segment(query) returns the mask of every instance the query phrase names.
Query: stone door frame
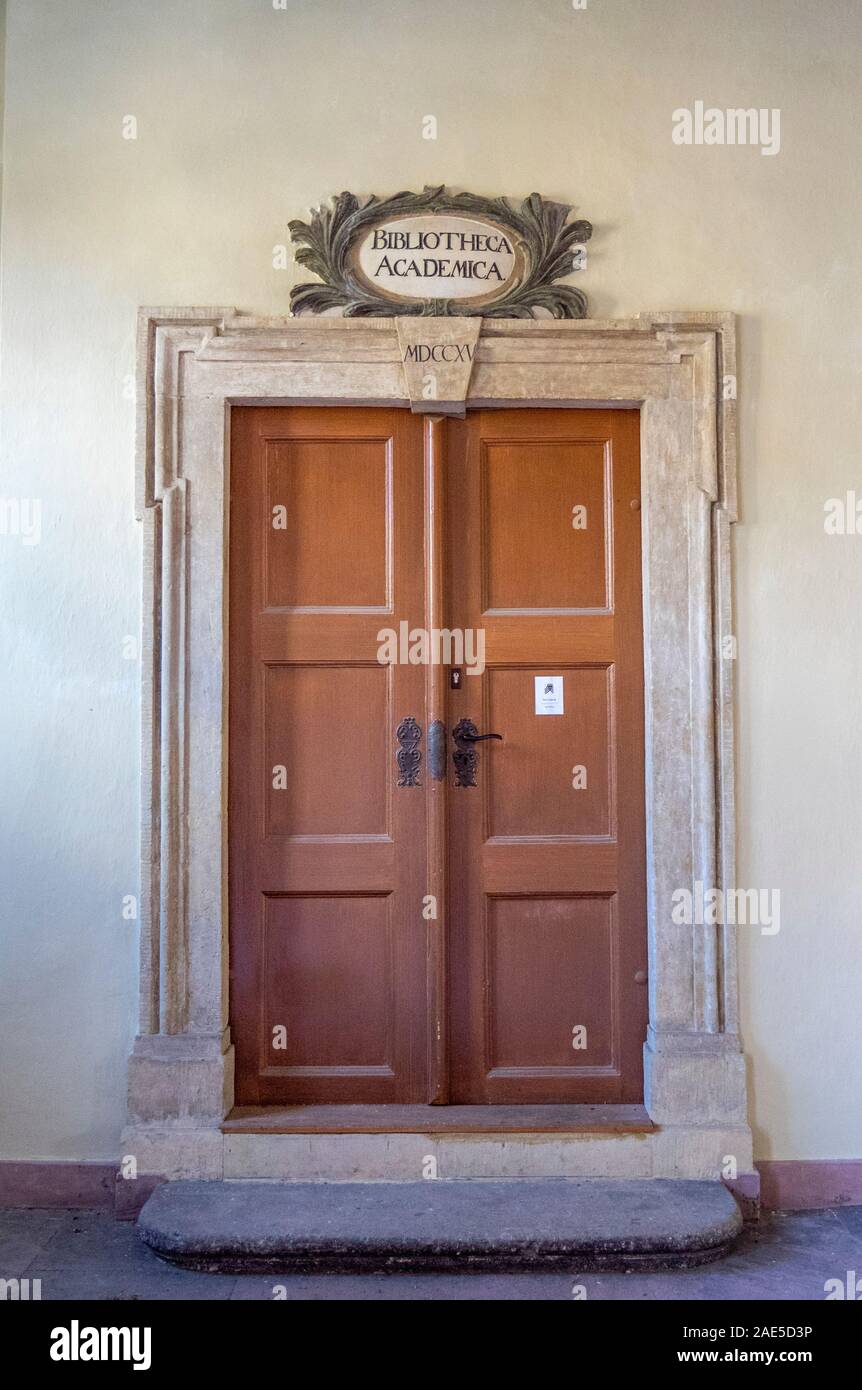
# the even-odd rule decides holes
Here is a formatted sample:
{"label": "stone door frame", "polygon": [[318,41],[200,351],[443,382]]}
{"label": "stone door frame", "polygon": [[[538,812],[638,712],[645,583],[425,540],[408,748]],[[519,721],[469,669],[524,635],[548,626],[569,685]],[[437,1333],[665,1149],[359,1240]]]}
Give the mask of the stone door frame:
{"label": "stone door frame", "polygon": [[[139,311],[136,510],[144,529],[142,673],[140,956],[140,1021],[129,1068],[129,1120],[122,1147],[137,1158],[138,1173],[216,1177],[222,1170],[222,1120],[233,1103],[233,1055],[228,1020],[226,626],[230,413],[232,404],[385,404],[429,410],[404,362],[404,341],[414,341],[420,320],[247,317],[227,308],[166,308]],[[698,882],[727,891],[735,886],[735,844],[731,526],[736,519],[736,407],[735,318],[729,313],[669,311],[615,321],[424,319],[427,332],[453,342],[461,331],[475,342],[472,369],[445,383],[445,410],[455,414],[473,406],[638,407],[641,411],[649,984],[649,1024],[644,1053],[646,1109],[665,1137],[661,1170],[688,1176],[718,1175],[723,1155],[734,1154],[740,1173],[752,1170],[744,1060],[739,1041],[735,927],[674,925],[671,895]]]}

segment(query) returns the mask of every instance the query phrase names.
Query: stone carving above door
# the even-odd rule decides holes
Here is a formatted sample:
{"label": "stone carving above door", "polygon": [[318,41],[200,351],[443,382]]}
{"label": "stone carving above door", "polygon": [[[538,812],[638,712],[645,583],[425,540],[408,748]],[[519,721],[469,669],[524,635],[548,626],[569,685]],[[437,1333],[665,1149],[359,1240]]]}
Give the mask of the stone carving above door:
{"label": "stone carving above door", "polygon": [[420,194],[404,191],[383,199],[373,195],[363,202],[346,190],[333,198],[331,205],[313,209],[309,223],[294,219],[289,225],[298,263],[317,273],[322,283],[302,283],[291,290],[291,304],[294,314],[319,313],[340,309],[344,316],[466,316],[532,318],[537,309],[554,318],[577,319],[586,317],[587,299],[579,288],[555,283],[581,266],[584,244],[592,235],[592,225],[586,220],[568,221],[571,207],[532,193],[516,208],[504,197],[488,198],[468,193],[448,194],[443,186],[427,186]]}

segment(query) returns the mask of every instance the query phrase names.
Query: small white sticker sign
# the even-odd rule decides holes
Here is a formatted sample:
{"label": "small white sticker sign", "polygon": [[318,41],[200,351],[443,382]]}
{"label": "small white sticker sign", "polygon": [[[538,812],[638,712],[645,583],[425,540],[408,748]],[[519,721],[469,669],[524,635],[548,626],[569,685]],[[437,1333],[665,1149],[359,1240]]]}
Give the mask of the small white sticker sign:
{"label": "small white sticker sign", "polygon": [[563,679],[562,675],[535,676],[535,715],[562,715],[564,711],[564,700]]}

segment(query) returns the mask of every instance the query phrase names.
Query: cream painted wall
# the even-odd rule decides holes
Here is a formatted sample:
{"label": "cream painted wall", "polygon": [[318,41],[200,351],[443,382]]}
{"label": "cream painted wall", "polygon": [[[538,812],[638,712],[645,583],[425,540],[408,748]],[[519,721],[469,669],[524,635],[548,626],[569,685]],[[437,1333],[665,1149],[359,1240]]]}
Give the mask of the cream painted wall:
{"label": "cream painted wall", "polygon": [[5,100],[5,37],[6,15],[6,0],[0,0],[0,253],[2,253],[2,213],[3,191],[3,131]]}
{"label": "cream painted wall", "polygon": [[2,153],[3,119],[5,100],[5,34],[6,12],[6,0],[0,0],[0,217],[2,217]]}
{"label": "cream painted wall", "polygon": [[[559,0],[288,0],[284,11],[265,0],[9,0],[3,228],[2,496],[41,500],[41,543],[0,535],[2,572],[2,1040],[2,1157],[114,1157],[124,1110],[125,1062],[136,1024],[136,926],[121,917],[122,895],[138,892],[138,672],[122,641],[139,630],[140,533],[132,513],[134,318],[138,304],[232,304],[251,312],[286,313],[292,273],[272,269],[272,246],[286,240],[286,221],[340,188],[382,193],[438,181],[480,192],[543,193],[572,202],[596,227],[583,285],[595,316],[622,316],[649,308],[729,308],[741,315],[741,521],[737,534],[740,883],[781,890],[781,932],[773,938],[742,932],[741,983],[758,1157],[862,1156],[860,932],[862,537],[824,535],[823,501],[862,486],[860,454],[860,157],[857,115],[862,12],[856,0],[591,0],[584,11]],[[671,111],[699,99],[716,106],[781,108],[781,152],[771,159],[748,147],[678,147],[671,142]],[[439,120],[437,141],[421,138],[423,116]],[[122,139],[124,116],[137,117],[138,140]]]}

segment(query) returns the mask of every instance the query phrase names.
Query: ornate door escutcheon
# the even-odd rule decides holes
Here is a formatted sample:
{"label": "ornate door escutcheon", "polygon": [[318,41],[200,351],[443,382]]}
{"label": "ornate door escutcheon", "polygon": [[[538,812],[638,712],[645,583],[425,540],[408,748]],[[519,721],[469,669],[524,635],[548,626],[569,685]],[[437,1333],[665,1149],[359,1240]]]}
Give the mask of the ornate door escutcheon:
{"label": "ornate door escutcheon", "polygon": [[414,717],[408,716],[401,721],[396,730],[396,737],[398,745],[396,759],[399,771],[397,787],[407,787],[420,786],[418,775],[421,762],[421,753],[419,745],[422,736],[421,729]]}
{"label": "ornate door escutcheon", "polygon": [[463,717],[453,729],[453,740],[455,744],[453,759],[455,770],[455,787],[476,787],[475,775],[477,760],[477,754],[474,746],[478,731],[473,721]]}

